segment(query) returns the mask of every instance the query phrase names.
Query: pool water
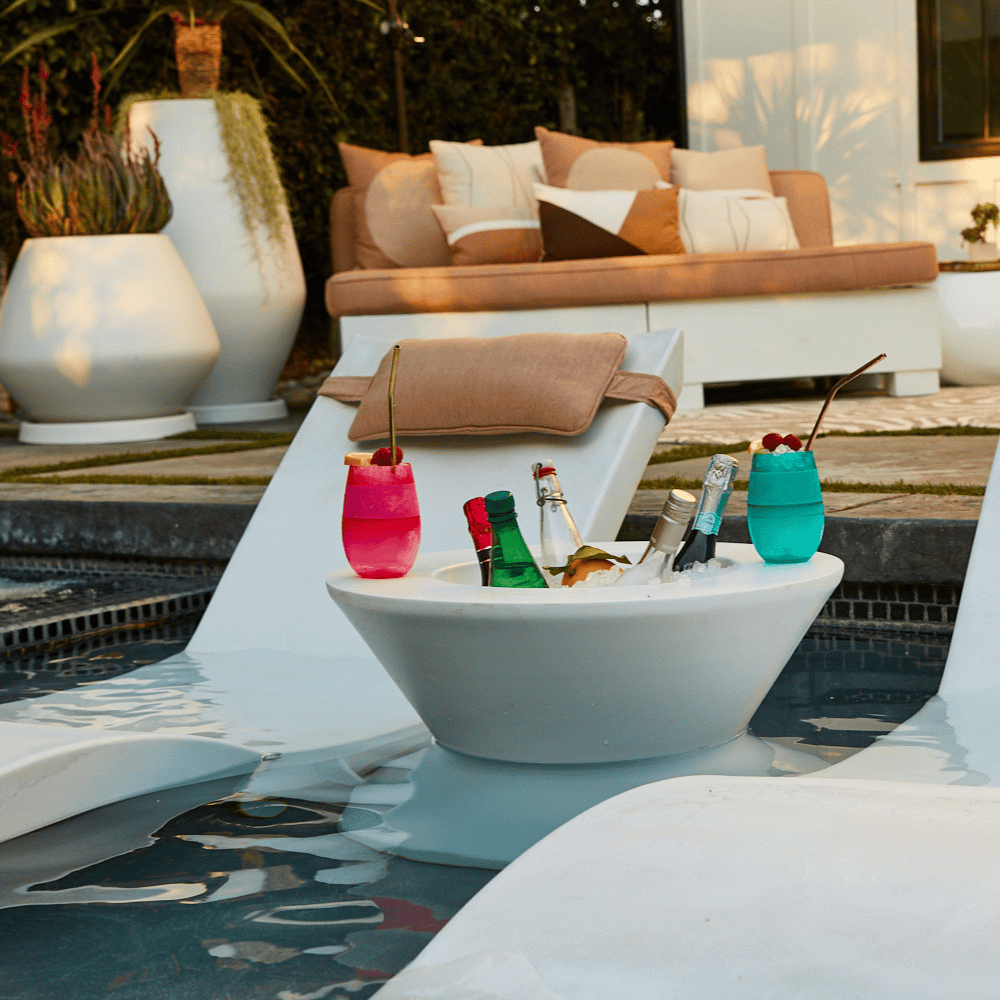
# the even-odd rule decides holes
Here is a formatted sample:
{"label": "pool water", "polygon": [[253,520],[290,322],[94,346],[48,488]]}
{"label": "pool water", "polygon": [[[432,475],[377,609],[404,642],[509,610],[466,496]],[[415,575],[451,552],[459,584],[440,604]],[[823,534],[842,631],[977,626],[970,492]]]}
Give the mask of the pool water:
{"label": "pool water", "polygon": [[[493,877],[493,871],[432,865],[381,855],[337,833],[341,805],[241,797],[232,780],[207,787],[175,790],[107,807],[0,846],[0,995],[6,1000],[118,998],[122,1000],[338,1000],[371,997],[379,985],[410,961],[459,908]],[[852,754],[910,716],[936,691],[947,653],[947,635],[890,634],[814,626],[799,647],[751,723],[754,732],[836,760]],[[162,655],[162,639],[149,649],[141,642],[109,650],[123,653],[115,669]]]}

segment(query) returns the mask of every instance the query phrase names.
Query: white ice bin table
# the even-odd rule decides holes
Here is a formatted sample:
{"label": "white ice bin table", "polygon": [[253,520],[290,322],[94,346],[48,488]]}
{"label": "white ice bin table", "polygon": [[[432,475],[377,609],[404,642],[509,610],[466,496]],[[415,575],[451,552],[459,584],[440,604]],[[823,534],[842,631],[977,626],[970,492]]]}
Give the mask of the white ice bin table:
{"label": "white ice bin table", "polygon": [[[409,858],[501,866],[571,816],[619,791],[665,777],[691,773],[760,774],[773,762],[774,748],[747,734],[749,720],[841,578],[843,563],[821,552],[806,564],[767,566],[749,545],[719,544],[718,554],[727,567],[717,574],[653,586],[532,590],[485,588],[479,584],[479,567],[464,550],[421,556],[410,575],[397,580],[364,580],[345,570],[328,577],[327,590],[432,732],[436,742],[411,774],[412,796],[386,816],[386,824],[405,838],[392,847]],[[644,543],[602,542],[604,548],[638,557]],[[801,769],[821,764],[813,757]]]}

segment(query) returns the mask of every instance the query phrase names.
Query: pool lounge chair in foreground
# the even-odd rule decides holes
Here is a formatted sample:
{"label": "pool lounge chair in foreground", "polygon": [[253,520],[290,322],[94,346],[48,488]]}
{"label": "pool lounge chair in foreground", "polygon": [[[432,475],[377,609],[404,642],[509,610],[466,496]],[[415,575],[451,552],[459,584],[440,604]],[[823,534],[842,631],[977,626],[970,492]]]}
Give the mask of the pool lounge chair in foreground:
{"label": "pool lounge chair in foreground", "polygon": [[799,778],[684,777],[646,785],[605,801],[567,823],[522,855],[467,904],[421,954],[377,994],[379,1000],[480,996],[498,1000],[697,997],[701,1000],[838,1000],[842,998],[991,1000],[998,995],[1000,865],[996,859],[1000,814],[1000,660],[996,613],[1000,597],[1000,459],[994,459],[940,693],[912,718],[871,747],[825,770]]}
{"label": "pool lounge chair in foreground", "polygon": [[[325,577],[346,565],[339,533],[345,480],[344,453],[360,447],[346,437],[357,408],[322,396],[315,402],[262,499],[186,652],[163,662],[72,690],[0,706],[0,841],[103,805],[164,788],[244,774],[250,793],[277,792],[322,800],[359,781],[357,773],[428,744],[428,730],[326,592]],[[534,435],[408,439],[405,458],[413,464],[422,514],[422,551],[472,549],[460,504],[467,498],[499,488],[511,488],[522,512],[535,509],[530,467],[540,457],[557,463],[565,485],[573,484],[573,510],[583,533],[592,538],[614,538],[664,424],[664,416],[650,405],[618,402],[600,408],[588,430],[576,437]],[[631,334],[621,369],[658,375],[677,390],[682,384],[682,335],[679,329]],[[337,374],[371,375],[392,343],[357,336],[337,365]]]}

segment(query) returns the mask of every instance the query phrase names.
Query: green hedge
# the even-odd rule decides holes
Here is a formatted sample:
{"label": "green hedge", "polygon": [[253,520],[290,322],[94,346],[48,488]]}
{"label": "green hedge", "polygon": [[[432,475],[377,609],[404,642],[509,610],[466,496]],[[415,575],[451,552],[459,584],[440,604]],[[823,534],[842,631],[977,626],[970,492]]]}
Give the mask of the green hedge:
{"label": "green hedge", "polygon": [[[411,0],[401,5],[412,32],[426,40],[405,46],[405,78],[411,152],[425,151],[430,138],[464,140],[478,137],[488,144],[530,141],[534,124],[561,128],[559,96],[568,86],[574,91],[579,134],[606,139],[683,138],[683,114],[674,23],[677,0],[543,0],[525,3],[502,0]],[[307,282],[308,300],[296,349],[317,354],[328,345],[329,323],[323,303],[323,285],[330,271],[328,208],[332,191],[346,183],[335,143],[341,141],[390,150],[397,148],[396,106],[390,46],[379,31],[380,14],[354,0],[272,0],[263,4],[285,24],[296,44],[325,77],[339,105],[334,110],[314,85],[305,93],[280,69],[272,55],[234,20],[224,22],[223,87],[259,96],[272,126],[272,139],[288,195]],[[3,52],[38,29],[94,10],[104,12],[0,67],[0,131],[22,138],[19,97],[22,68],[43,56],[50,68],[49,90],[56,137],[72,149],[90,116],[89,57],[94,50],[104,68],[147,15],[153,2],[127,3],[122,0],[31,0],[0,23]],[[171,23],[163,17],[149,29],[117,92],[105,95],[112,104],[127,93],[177,87]],[[14,208],[9,174],[11,160],[0,162],[0,252],[12,263],[23,236]]]}

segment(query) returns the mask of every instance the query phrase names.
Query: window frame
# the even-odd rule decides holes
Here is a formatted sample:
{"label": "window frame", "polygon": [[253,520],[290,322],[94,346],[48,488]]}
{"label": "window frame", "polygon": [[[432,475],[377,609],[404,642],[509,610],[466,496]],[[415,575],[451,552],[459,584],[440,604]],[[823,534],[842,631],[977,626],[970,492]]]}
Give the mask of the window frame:
{"label": "window frame", "polygon": [[939,138],[941,121],[941,96],[938,85],[939,77],[938,51],[939,47],[939,28],[937,20],[937,0],[917,0],[918,58],[918,92],[919,156],[920,161],[931,161],[1000,156],[1000,137],[944,141]]}

